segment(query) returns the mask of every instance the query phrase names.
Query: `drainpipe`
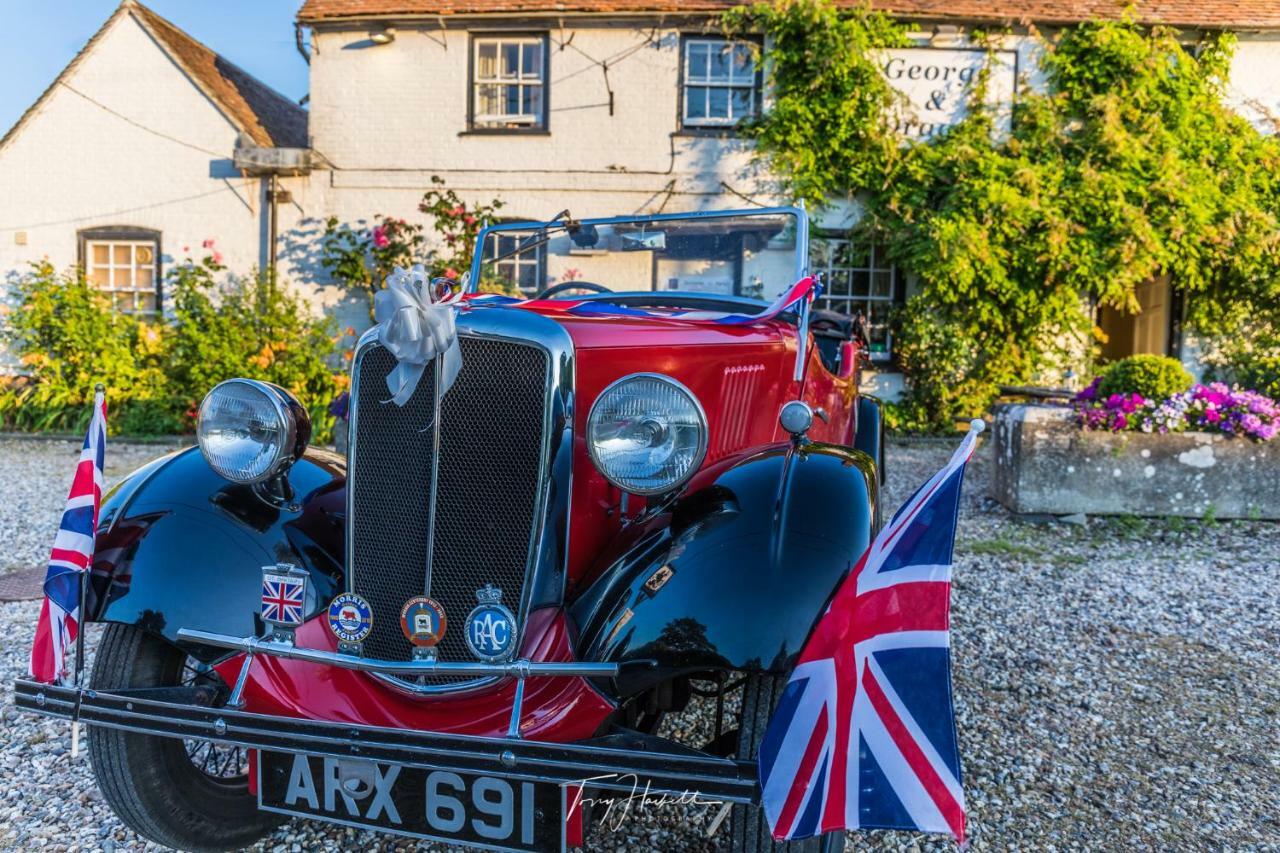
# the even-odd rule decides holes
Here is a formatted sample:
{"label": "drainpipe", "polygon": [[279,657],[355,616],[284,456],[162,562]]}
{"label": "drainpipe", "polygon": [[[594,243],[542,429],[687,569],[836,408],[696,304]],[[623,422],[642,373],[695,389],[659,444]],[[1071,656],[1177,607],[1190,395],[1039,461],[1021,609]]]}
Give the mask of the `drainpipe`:
{"label": "drainpipe", "polygon": [[268,200],[269,204],[268,219],[269,240],[268,253],[268,267],[273,281],[276,276],[277,252],[277,243],[278,203],[281,194],[278,189],[278,174],[273,171],[270,175],[268,189]]}

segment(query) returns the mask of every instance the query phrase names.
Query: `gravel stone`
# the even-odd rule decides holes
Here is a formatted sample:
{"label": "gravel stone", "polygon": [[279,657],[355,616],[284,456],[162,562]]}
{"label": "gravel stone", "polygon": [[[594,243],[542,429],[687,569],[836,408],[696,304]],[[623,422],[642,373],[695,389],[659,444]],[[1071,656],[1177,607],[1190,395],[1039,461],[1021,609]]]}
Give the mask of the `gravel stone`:
{"label": "gravel stone", "polygon": [[[985,497],[990,455],[984,447],[970,464],[962,505],[953,593],[953,645],[955,698],[973,850],[1280,850],[1280,525],[1262,522],[1203,523],[1180,519],[1088,518],[1083,524],[1025,523]],[[0,605],[8,639],[0,663],[0,850],[160,851],[122,826],[97,792],[87,758],[70,759],[68,725],[13,710],[10,682],[26,672],[38,601]],[[41,565],[56,529],[78,444],[0,439],[0,570]],[[629,815],[614,835],[590,837],[592,850],[722,850],[727,832],[705,837],[716,807],[660,807]],[[441,850],[445,848],[313,821],[294,820],[252,849],[258,851]],[[884,505],[890,512],[946,460],[953,443],[891,445]],[[845,849],[913,852],[955,849],[945,838],[901,832],[850,833]],[[698,699],[687,711],[664,722],[664,731],[693,740],[714,730],[713,703]],[[169,448],[113,442],[108,451],[109,482]],[[90,653],[102,630],[90,625],[87,636]]]}

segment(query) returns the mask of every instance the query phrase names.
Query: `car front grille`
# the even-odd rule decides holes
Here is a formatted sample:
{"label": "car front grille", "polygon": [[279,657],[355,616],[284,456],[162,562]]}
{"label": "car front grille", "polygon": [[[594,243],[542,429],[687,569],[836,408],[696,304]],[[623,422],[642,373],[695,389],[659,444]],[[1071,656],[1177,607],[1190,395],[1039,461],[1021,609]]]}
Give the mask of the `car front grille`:
{"label": "car front grille", "polygon": [[402,407],[387,401],[385,377],[396,364],[394,357],[376,342],[362,351],[357,364],[352,409],[354,420],[349,463],[351,564],[354,591],[366,598],[374,611],[373,629],[365,644],[366,656],[391,660],[409,660],[412,651],[400,628],[399,613],[406,599],[424,593],[442,603],[449,624],[438,649],[441,660],[473,660],[464,642],[464,619],[477,603],[475,592],[489,582],[503,589],[503,601],[523,623],[522,601],[539,507],[545,446],[545,414],[548,403],[548,357],[543,349],[516,341],[461,336],[462,369],[441,403],[440,424],[434,423],[434,372],[429,366],[410,400]]}

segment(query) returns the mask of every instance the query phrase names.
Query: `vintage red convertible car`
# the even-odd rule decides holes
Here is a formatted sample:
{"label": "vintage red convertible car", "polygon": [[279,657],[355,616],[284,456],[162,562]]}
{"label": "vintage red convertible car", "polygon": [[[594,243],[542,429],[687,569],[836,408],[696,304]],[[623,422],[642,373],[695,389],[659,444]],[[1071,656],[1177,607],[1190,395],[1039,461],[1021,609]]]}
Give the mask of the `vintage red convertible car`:
{"label": "vintage red convertible car", "polygon": [[[735,850],[774,849],[759,810],[755,755],[774,702],[816,618],[877,529],[882,432],[879,403],[856,392],[862,339],[855,323],[814,310],[806,276],[808,224],[802,209],[776,209],[501,225],[484,232],[465,290],[503,271],[551,286],[527,301],[469,294],[454,304],[461,368],[446,391],[444,358],[434,359],[402,405],[389,399],[387,378],[399,365],[375,328],[361,338],[353,359],[347,456],[310,446],[307,411],[283,389],[235,379],[213,388],[201,409],[200,445],[146,464],[112,490],[101,509],[87,616],[106,625],[88,686],[15,685],[18,706],[89,723],[92,766],[104,796],[125,824],[157,843],[190,850],[223,850],[250,845],[291,814],[467,845],[532,851],[606,842],[608,804],[639,790],[711,804],[703,831]],[[759,296],[799,282],[800,299],[772,310]]]}

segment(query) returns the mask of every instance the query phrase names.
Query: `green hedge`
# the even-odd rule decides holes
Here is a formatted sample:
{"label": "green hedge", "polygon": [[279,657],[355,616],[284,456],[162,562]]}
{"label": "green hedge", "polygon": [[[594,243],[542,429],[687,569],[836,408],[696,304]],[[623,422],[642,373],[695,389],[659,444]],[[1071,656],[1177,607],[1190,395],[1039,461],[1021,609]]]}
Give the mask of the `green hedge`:
{"label": "green hedge", "polygon": [[165,286],[174,306],[171,319],[142,318],[113,312],[107,299],[79,274],[60,275],[47,262],[34,265],[30,273],[16,284],[17,305],[8,318],[4,336],[26,373],[0,388],[0,428],[18,431],[76,433],[86,428],[95,383],[106,385],[111,434],[144,436],[191,432],[198,403],[216,382],[238,376],[273,382],[289,389],[310,409],[316,441],[329,441],[334,423],[326,408],[345,378],[331,367],[340,336],[334,336],[331,321],[313,319],[306,305],[286,291],[271,275],[228,277],[220,286],[217,280],[223,268],[209,258],[179,265],[168,275]]}

